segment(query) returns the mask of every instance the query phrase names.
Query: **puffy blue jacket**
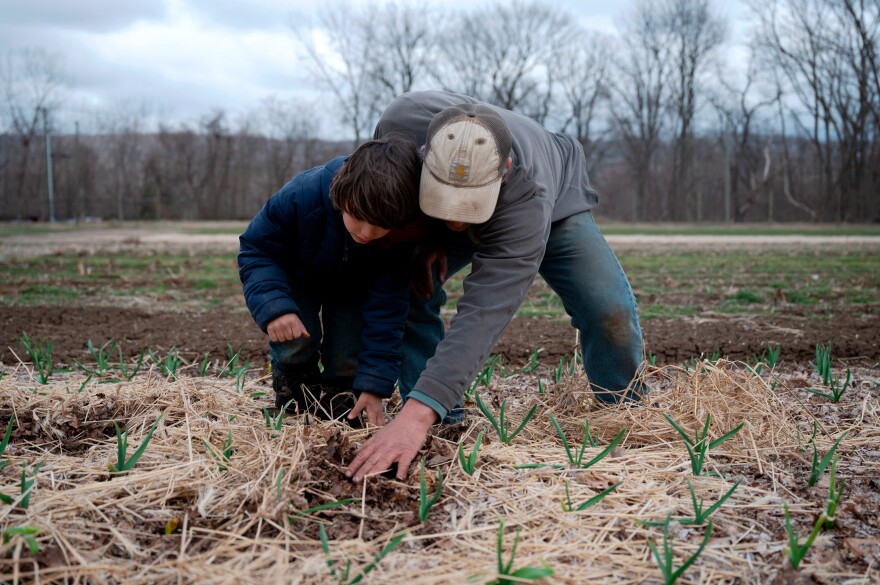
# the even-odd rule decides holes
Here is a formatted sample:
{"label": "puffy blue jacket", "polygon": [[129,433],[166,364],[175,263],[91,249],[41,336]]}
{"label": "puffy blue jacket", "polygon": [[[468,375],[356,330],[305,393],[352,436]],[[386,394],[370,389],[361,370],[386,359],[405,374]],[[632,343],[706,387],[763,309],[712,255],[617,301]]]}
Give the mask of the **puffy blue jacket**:
{"label": "puffy blue jacket", "polygon": [[291,293],[297,283],[306,283],[311,287],[350,291],[352,295],[364,295],[363,328],[354,389],[387,397],[391,395],[399,372],[404,324],[408,308],[409,273],[414,243],[381,246],[381,241],[364,245],[355,243],[344,227],[341,213],[333,208],[329,195],[332,178],[345,161],[340,156],[324,165],[300,173],[270,198],[240,237],[239,270],[247,305],[258,326],[265,332],[271,320],[288,313],[301,313]]}

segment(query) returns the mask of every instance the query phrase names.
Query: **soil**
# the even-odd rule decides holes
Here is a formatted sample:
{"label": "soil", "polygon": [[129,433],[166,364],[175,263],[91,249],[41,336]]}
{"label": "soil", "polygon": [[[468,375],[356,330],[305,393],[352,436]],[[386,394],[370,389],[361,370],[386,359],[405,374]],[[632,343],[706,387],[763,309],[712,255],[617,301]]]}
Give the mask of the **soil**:
{"label": "soil", "polygon": [[[216,361],[228,357],[228,344],[256,365],[265,363],[268,342],[248,314],[228,311],[198,312],[166,312],[116,307],[0,306],[0,363],[13,364],[18,361],[12,351],[27,361],[18,339],[24,330],[32,338],[43,337],[54,340],[53,356],[57,365],[72,365],[74,360],[89,360],[86,343],[90,339],[96,346],[111,338],[119,341],[124,353],[130,357],[136,356],[141,348],[148,348],[159,354],[175,347],[185,359],[193,361],[207,353]],[[757,318],[721,315],[711,318],[651,319],[643,323],[646,351],[656,356],[657,365],[681,363],[692,357],[719,351],[721,356],[734,360],[753,359],[769,347],[781,344],[783,360],[804,363],[814,358],[816,343],[832,343],[834,359],[844,359],[851,365],[875,365],[880,354],[880,315],[841,311],[823,320],[796,315]],[[544,365],[554,365],[564,356],[570,356],[575,343],[575,331],[568,323],[544,318],[517,318],[508,327],[495,349],[510,367],[525,365],[536,348],[543,348],[538,360]]]}

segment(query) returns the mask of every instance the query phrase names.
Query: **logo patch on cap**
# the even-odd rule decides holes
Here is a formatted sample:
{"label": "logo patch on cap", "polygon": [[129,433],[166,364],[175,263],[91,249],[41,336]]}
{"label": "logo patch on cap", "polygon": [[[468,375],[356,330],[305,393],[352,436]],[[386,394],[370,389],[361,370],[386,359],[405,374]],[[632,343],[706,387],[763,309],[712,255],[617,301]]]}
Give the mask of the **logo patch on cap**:
{"label": "logo patch on cap", "polygon": [[470,173],[470,162],[461,160],[455,160],[451,162],[449,174],[449,181],[452,183],[464,184],[468,181]]}

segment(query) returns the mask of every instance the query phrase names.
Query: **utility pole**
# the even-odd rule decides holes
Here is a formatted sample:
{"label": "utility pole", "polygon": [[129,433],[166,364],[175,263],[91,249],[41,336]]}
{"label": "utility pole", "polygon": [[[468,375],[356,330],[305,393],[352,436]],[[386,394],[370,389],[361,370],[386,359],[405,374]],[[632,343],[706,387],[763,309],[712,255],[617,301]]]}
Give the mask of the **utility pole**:
{"label": "utility pole", "polygon": [[76,200],[74,213],[77,224],[82,221],[85,214],[84,197],[83,176],[82,161],[80,147],[80,131],[78,119],[75,123],[74,161],[75,162],[76,190]]}
{"label": "utility pole", "polygon": [[46,148],[47,170],[48,201],[49,205],[49,215],[50,223],[55,223],[54,200],[54,194],[51,147],[51,136],[49,130],[48,121],[47,108],[41,107],[44,125],[44,129]]}

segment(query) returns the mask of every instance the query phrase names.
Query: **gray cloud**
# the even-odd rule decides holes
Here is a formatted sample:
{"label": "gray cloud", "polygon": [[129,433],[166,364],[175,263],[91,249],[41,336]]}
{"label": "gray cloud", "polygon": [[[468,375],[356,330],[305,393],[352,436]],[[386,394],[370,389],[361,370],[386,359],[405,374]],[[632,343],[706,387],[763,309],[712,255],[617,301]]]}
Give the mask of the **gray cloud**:
{"label": "gray cloud", "polygon": [[9,27],[36,25],[49,28],[75,29],[92,32],[105,32],[123,28],[139,20],[156,20],[164,18],[167,13],[165,0],[140,0],[134,1],[122,0],[28,0],[12,4],[8,3],[3,7],[4,28]]}

